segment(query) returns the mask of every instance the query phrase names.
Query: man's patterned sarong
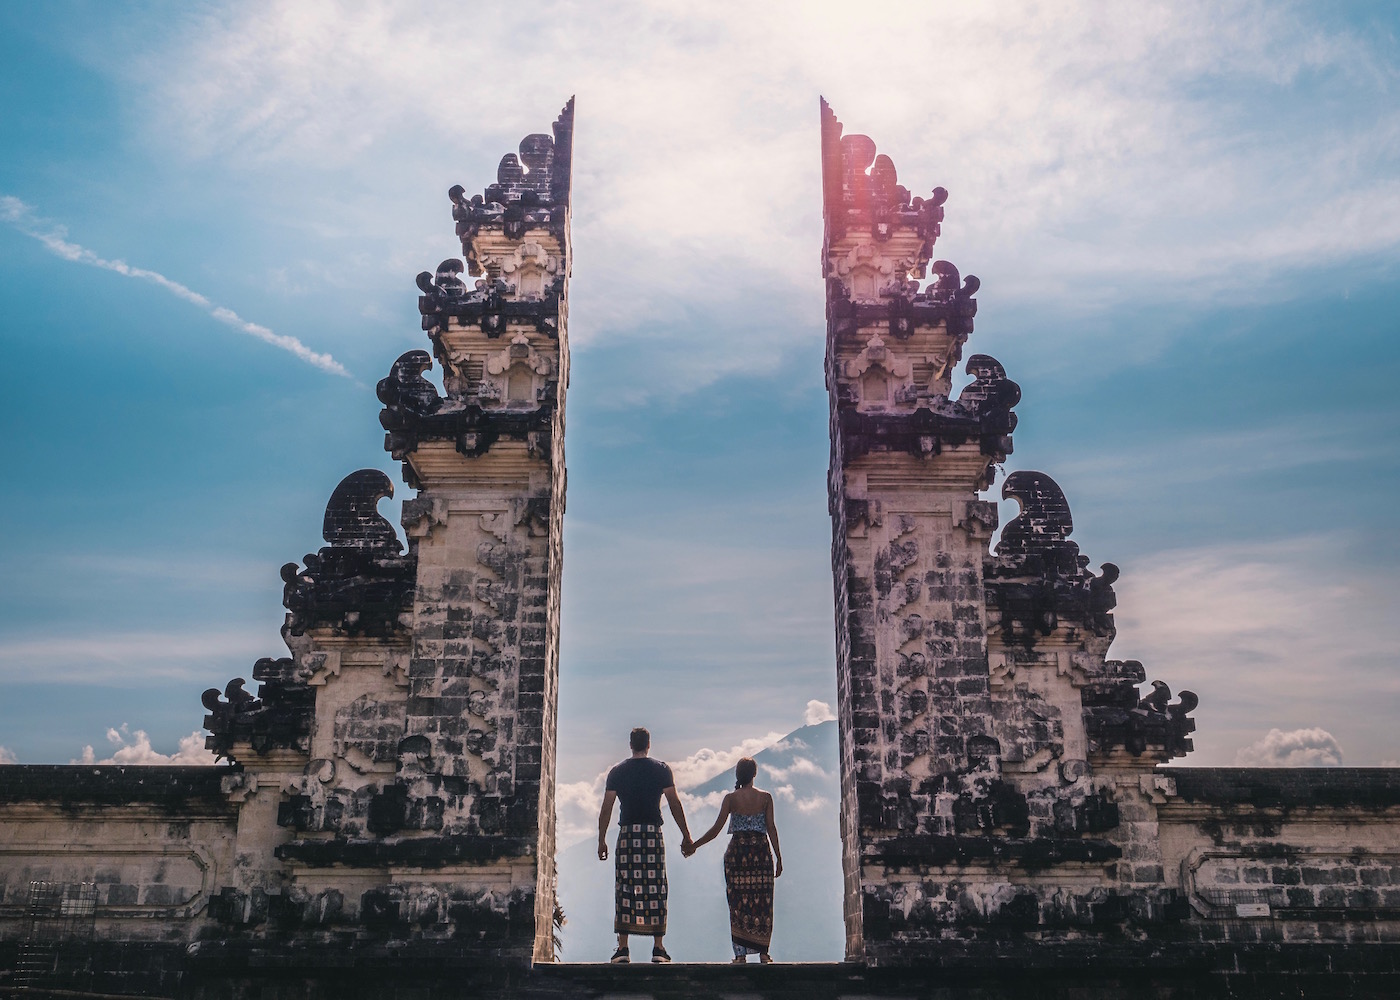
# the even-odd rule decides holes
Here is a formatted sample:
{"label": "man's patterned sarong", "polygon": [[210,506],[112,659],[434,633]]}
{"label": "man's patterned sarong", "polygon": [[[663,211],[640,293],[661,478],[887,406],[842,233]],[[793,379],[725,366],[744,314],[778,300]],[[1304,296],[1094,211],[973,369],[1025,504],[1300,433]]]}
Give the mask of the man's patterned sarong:
{"label": "man's patterned sarong", "polygon": [[660,827],[653,824],[631,824],[620,827],[615,852],[616,879],[615,888],[615,933],[660,936],[666,934],[668,884],[666,875],[664,846]]}

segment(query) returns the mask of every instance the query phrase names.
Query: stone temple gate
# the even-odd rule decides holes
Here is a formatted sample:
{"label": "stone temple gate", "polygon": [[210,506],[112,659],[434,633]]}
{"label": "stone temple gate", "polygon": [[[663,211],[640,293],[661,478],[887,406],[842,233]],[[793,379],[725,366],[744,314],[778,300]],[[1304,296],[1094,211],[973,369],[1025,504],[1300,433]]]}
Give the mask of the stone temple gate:
{"label": "stone temple gate", "polygon": [[[220,997],[912,996],[975,989],[983,996],[1334,996],[1400,994],[1400,770],[1207,769],[1165,766],[1190,751],[1196,695],[1148,678],[1142,663],[1109,659],[1118,569],[1080,554],[1064,492],[1043,472],[998,473],[1011,449],[1021,391],[995,358],[966,352],[980,282],[934,256],[948,192],[914,196],[868,137],[847,134],[823,101],[821,123],[833,540],[846,963],[828,966],[619,968],[554,965],[554,803],[564,459],[573,101],[546,134],[528,135],[481,194],[448,192],[463,255],[418,276],[419,310],[432,350],[404,353],[377,387],[386,446],[416,495],[402,504],[407,551],[376,506],[396,488],[381,471],[358,470],[337,485],[325,510],[323,548],[283,567],[286,656],[259,659],[251,676],[203,693],[208,744],[226,762],[218,767],[0,766],[0,992]],[[992,488],[1021,508],[996,541]],[[423,376],[437,365],[445,395]],[[958,366],[973,380],[954,396]]]}

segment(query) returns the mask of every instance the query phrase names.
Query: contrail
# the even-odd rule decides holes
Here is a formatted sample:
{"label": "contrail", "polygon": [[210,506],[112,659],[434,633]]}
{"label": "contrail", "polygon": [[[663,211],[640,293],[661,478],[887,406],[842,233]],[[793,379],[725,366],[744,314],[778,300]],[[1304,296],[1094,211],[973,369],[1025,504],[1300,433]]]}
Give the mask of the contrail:
{"label": "contrail", "polygon": [[16,197],[0,195],[0,219],[24,234],[37,240],[53,253],[63,259],[104,269],[155,284],[179,298],[198,306],[218,321],[288,352],[325,371],[348,378],[354,377],[328,353],[317,353],[292,336],[278,334],[266,327],[246,320],[228,308],[216,305],[203,295],[155,271],[131,266],[123,261],[102,258],[89,249],[68,241],[63,227],[46,223],[37,217],[31,207]]}

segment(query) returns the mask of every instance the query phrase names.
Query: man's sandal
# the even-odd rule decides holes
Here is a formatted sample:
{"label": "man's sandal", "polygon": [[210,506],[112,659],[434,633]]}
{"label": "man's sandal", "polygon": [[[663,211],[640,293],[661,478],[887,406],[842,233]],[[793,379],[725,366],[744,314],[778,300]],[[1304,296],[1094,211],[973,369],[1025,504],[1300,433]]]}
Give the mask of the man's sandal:
{"label": "man's sandal", "polygon": [[664,948],[658,945],[653,948],[651,962],[658,964],[671,963],[671,958]]}
{"label": "man's sandal", "polygon": [[774,964],[774,961],[768,953],[762,953],[760,956],[760,964]]}
{"label": "man's sandal", "polygon": [[625,947],[619,947],[613,954],[610,960],[610,964],[630,964],[629,948]]}

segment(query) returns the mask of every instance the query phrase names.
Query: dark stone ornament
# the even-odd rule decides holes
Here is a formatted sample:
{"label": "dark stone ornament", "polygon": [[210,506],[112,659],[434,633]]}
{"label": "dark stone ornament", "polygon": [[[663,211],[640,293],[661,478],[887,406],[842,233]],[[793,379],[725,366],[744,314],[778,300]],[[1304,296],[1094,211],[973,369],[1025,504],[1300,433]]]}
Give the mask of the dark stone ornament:
{"label": "dark stone ornament", "polygon": [[216,688],[207,689],[200,699],[208,712],[203,726],[210,734],[206,739],[206,747],[220,758],[235,759],[237,745],[246,745],[259,755],[273,749],[309,750],[314,711],[314,691],[300,674],[291,658],[260,658],[253,667],[253,678],[261,684],[256,698],[244,689],[244,678],[231,679],[222,693]]}
{"label": "dark stone ornament", "polygon": [[323,536],[330,545],[304,557],[304,569],[291,562],[281,567],[290,633],[300,635],[311,627],[329,627],[341,634],[387,636],[403,629],[400,616],[411,612],[417,559],[413,553],[402,554],[402,546],[391,524],[376,511],[379,500],[393,496],[393,483],[379,470],[361,470],[346,477],[334,491],[326,509]]}
{"label": "dark stone ornament", "polygon": [[1068,537],[1074,529],[1068,501],[1058,484],[1045,473],[1025,470],[1012,473],[1003,484],[1002,497],[1017,500],[1021,512],[1005,526],[995,554],[985,565],[987,606],[997,612],[1005,639],[1030,647],[1038,635],[1049,635],[1063,623],[1081,628],[1097,636],[1113,636],[1114,628],[1111,612],[1117,601],[1111,585],[1119,576],[1118,566],[1106,562],[1098,576],[1088,569],[1089,560]]}

